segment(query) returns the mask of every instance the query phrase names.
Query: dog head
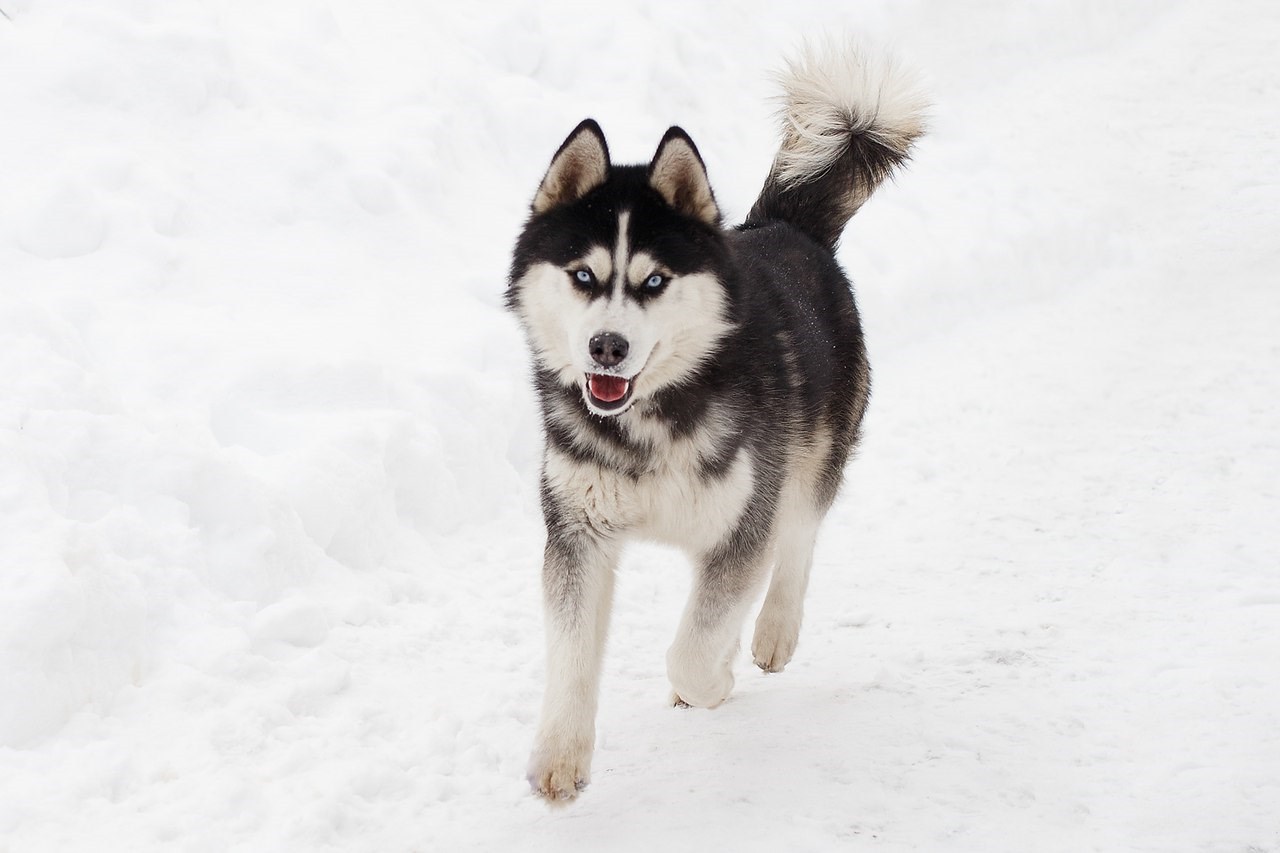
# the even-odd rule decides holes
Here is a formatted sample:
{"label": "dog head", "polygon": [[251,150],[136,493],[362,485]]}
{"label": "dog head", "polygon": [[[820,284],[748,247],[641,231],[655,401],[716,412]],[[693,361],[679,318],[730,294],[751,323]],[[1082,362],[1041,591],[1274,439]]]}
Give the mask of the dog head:
{"label": "dog head", "polygon": [[712,356],[731,327],[728,295],[720,270],[727,268],[719,213],[703,163],[691,139],[679,127],[669,129],[648,166],[614,166],[600,127],[588,118],[572,132],[555,155],[533,201],[531,215],[516,245],[507,300],[520,320],[538,364],[564,386],[579,386],[585,408],[597,416],[615,416],[660,390],[688,379]]}

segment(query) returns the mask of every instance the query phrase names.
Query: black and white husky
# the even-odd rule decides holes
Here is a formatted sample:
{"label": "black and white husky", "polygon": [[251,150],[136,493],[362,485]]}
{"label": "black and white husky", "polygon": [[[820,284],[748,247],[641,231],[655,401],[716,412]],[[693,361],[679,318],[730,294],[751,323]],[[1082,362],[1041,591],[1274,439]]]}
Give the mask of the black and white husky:
{"label": "black and white husky", "polygon": [[725,230],[702,159],[689,136],[677,126],[667,131],[649,165],[613,165],[600,126],[584,120],[558,149],[532,203],[532,212],[515,248],[507,297],[532,347],[546,439],[541,488],[547,535],[543,576],[549,680],[528,778],[535,792],[551,800],[570,800],[588,783],[601,664],[619,552],[634,537],[683,547],[696,565],[691,595],[666,662],[674,703],[711,708],[725,701],[734,685],[733,666],[746,609],[769,580],[751,646],[756,665],[769,672],[782,671],[796,647],[816,531],[837,492],[868,400],[869,372],[860,323],[848,281],[832,255],[845,224],[893,169],[905,161],[923,126],[923,102],[909,77],[888,61],[870,62],[856,50],[809,51],[784,74],[783,143],[759,197],[742,225]]}

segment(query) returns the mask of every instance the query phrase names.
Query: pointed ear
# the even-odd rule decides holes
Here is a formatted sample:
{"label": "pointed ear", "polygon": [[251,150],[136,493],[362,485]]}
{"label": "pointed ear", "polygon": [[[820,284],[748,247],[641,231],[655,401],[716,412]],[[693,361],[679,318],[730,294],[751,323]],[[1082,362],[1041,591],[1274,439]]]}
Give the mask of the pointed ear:
{"label": "pointed ear", "polygon": [[649,181],[651,186],[659,192],[669,205],[679,212],[718,227],[720,222],[720,212],[714,198],[704,164],[689,136],[680,127],[671,127],[664,136],[649,167]]}
{"label": "pointed ear", "polygon": [[594,120],[586,119],[575,128],[556,153],[531,205],[534,213],[542,213],[555,207],[575,201],[605,181],[610,163],[607,146],[602,130]]}

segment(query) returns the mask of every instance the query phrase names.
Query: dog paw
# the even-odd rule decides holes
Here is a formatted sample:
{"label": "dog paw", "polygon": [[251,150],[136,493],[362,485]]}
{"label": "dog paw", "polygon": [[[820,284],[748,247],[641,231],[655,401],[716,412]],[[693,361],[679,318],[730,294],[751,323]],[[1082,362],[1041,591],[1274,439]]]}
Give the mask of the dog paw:
{"label": "dog paw", "polygon": [[755,664],[766,672],[781,672],[793,656],[798,641],[799,623],[791,620],[767,619],[763,618],[757,621],[752,646],[752,654]]}
{"label": "dog paw", "polygon": [[532,755],[528,767],[527,778],[534,794],[544,799],[551,805],[566,805],[585,789],[590,780],[591,749],[539,747]]}
{"label": "dog paw", "polygon": [[668,674],[673,689],[672,702],[677,706],[708,708],[715,708],[724,702],[732,692],[734,681],[731,664],[727,661],[709,667],[681,665],[681,662],[669,659]]}

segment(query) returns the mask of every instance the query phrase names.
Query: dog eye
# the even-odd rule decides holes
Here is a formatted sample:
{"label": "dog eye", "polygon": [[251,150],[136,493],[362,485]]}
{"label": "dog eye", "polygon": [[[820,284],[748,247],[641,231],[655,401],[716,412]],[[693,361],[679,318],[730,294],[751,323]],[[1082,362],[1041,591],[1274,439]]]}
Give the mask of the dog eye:
{"label": "dog eye", "polygon": [[655,291],[660,289],[666,284],[667,280],[665,277],[659,274],[654,274],[647,279],[645,283],[645,288],[651,291]]}
{"label": "dog eye", "polygon": [[587,288],[593,287],[595,283],[595,278],[591,271],[584,269],[580,269],[574,272],[574,276],[576,283]]}

